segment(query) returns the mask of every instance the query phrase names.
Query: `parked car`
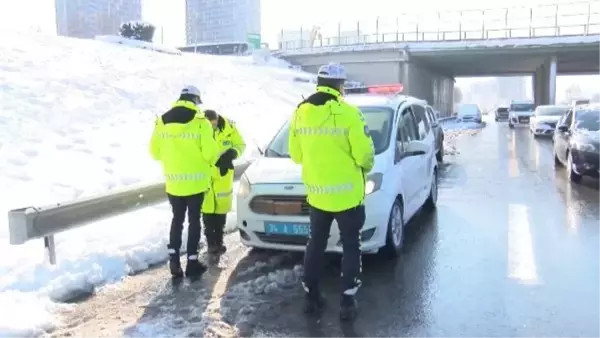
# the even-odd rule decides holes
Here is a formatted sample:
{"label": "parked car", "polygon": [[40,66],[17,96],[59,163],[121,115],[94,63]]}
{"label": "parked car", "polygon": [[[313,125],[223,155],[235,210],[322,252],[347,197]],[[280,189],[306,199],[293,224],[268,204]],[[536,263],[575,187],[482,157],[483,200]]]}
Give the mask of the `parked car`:
{"label": "parked car", "polygon": [[553,138],[554,143],[553,148],[556,166],[565,166],[570,180],[574,182],[579,182],[583,176],[599,177],[599,172],[600,168],[599,164],[600,114],[600,104],[586,105],[576,106],[570,109],[560,120]]}
{"label": "parked car", "polygon": [[507,121],[509,117],[509,109],[508,107],[504,107],[500,106],[502,107],[497,107],[495,110],[495,120],[496,122],[503,121]]}
{"label": "parked car", "polygon": [[557,123],[564,114],[568,111],[569,107],[565,106],[549,105],[537,106],[530,120],[529,128],[532,133],[535,137],[542,135],[550,136],[553,135],[556,128]]}
{"label": "parked car", "polygon": [[535,104],[530,101],[513,101],[509,107],[509,117],[508,124],[510,128],[514,128],[514,126],[529,125],[531,117],[535,109]]}
{"label": "parked car", "polygon": [[460,104],[458,108],[457,115],[457,121],[462,122],[473,122],[482,123],[482,114],[480,109],[477,104]]}
{"label": "parked car", "polygon": [[589,104],[590,102],[590,100],[588,99],[576,99],[571,101],[571,106],[573,107],[579,105]]}
{"label": "parked car", "polygon": [[444,150],[444,143],[443,145],[444,137],[444,132],[442,127],[438,119],[439,113],[434,110],[431,106],[427,106],[427,117],[429,118],[431,127],[435,138],[436,152],[436,158],[439,163],[443,162]]}
{"label": "parked car", "polygon": [[[375,150],[375,164],[366,181],[365,188],[366,221],[361,232],[362,252],[375,253],[381,249],[392,256],[402,248],[404,225],[424,206],[428,209],[435,209],[438,193],[438,169],[435,157],[435,138],[427,117],[426,102],[412,97],[398,95],[391,97],[378,94],[346,95],[346,101],[359,107],[363,113],[372,137]],[[292,162],[288,153],[289,122],[286,122],[268,145],[263,156],[250,165],[240,180],[237,198],[237,225],[242,243],[250,247],[282,250],[303,251],[309,235],[309,206],[306,199],[306,192],[301,177],[301,167]],[[327,248],[328,252],[342,252],[338,226],[333,222]]]}

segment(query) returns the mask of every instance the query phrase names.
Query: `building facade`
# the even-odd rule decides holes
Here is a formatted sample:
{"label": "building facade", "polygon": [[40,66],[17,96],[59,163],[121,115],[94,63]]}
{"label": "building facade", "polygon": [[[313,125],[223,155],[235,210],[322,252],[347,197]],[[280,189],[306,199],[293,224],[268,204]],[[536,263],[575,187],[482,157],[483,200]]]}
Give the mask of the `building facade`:
{"label": "building facade", "polygon": [[118,34],[120,25],[124,22],[135,20],[141,20],[142,16],[142,0],[55,0],[57,35],[82,38],[92,38],[98,35],[114,35]]}
{"label": "building facade", "polygon": [[250,35],[260,35],[261,31],[261,23],[260,0],[186,0],[186,41],[188,45],[192,45],[196,43],[219,42],[246,42]]}

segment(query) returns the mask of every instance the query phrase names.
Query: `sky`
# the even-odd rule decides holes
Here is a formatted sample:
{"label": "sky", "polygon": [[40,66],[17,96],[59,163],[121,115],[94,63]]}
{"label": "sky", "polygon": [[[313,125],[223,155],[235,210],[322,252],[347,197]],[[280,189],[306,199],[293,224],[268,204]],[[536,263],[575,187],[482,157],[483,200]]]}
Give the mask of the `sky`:
{"label": "sky", "polygon": [[[342,30],[356,29],[356,21],[360,19],[362,30],[374,26],[375,18],[380,17],[381,26],[391,25],[401,13],[409,13],[412,20],[418,12],[433,14],[437,11],[446,11],[460,9],[497,9],[506,7],[531,6],[553,3],[568,3],[574,1],[566,0],[475,0],[422,0],[409,2],[396,0],[371,0],[367,1],[329,0],[262,0],[262,40],[273,45],[277,42],[277,37],[282,29],[298,30],[302,26],[306,28],[319,24],[324,31],[333,32],[337,31],[337,23],[342,21]],[[0,28],[13,25],[18,25],[29,30],[46,32],[52,35],[55,31],[54,0],[0,0]],[[184,33],[185,21],[184,10],[185,0],[143,0],[143,18],[159,26],[157,39],[169,45],[179,45],[185,41]],[[429,22],[438,20],[430,17]],[[429,20],[421,18],[421,22]],[[404,17],[401,21],[408,20]]]}

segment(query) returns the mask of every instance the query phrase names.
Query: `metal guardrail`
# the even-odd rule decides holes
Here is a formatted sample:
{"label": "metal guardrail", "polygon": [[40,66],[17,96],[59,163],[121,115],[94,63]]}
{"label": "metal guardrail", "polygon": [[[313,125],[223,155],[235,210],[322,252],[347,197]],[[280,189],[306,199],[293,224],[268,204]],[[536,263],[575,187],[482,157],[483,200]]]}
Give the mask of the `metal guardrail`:
{"label": "metal guardrail", "polygon": [[[307,29],[301,28],[297,31],[281,31],[279,50],[281,52],[322,47],[401,42],[420,42],[474,40],[566,36],[600,34],[600,1],[581,2],[545,5],[528,8],[512,8],[441,12],[433,13],[427,18],[421,18],[417,15],[405,14],[395,20],[395,29],[386,28],[383,19],[378,17],[367,29],[359,21],[352,25],[352,30],[342,30],[342,23],[337,24],[337,34],[330,36],[323,36],[322,28],[317,26]],[[458,19],[449,23],[443,18],[454,16]]]}
{"label": "metal guardrail", "polygon": [[[26,207],[12,210],[8,212],[9,235],[11,245],[19,245],[35,239],[43,239],[47,256],[51,264],[56,264],[56,247],[53,235],[97,221],[150,206],[166,201],[166,196],[164,183],[149,184],[137,185],[114,190],[92,197],[82,198],[67,202],[40,207]],[[253,161],[247,161],[234,164],[235,178],[239,177]]]}

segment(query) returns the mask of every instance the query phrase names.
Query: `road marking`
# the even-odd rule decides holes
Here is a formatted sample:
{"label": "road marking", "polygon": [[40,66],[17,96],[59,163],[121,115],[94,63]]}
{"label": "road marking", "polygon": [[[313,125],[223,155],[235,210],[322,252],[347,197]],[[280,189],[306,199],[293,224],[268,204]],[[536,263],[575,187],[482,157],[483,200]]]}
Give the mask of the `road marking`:
{"label": "road marking", "polygon": [[512,279],[516,279],[524,283],[538,283],[537,267],[536,266],[527,208],[524,204],[510,204],[508,212],[508,277]]}
{"label": "road marking", "polygon": [[521,174],[520,173],[516,156],[516,139],[514,130],[510,136],[511,139],[509,145],[509,177],[513,178],[517,177]]}

